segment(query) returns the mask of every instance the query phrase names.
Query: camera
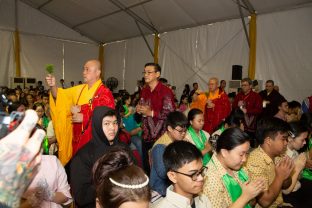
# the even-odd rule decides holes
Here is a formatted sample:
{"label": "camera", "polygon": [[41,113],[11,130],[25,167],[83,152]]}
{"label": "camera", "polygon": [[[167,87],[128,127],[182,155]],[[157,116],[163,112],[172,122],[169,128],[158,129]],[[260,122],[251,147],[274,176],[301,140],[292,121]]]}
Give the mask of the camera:
{"label": "camera", "polygon": [[7,97],[3,94],[0,94],[0,139],[1,139],[14,130],[21,122],[24,116],[24,113],[14,111],[9,115],[6,113],[5,108],[13,104],[12,103],[12,102],[6,98]]}

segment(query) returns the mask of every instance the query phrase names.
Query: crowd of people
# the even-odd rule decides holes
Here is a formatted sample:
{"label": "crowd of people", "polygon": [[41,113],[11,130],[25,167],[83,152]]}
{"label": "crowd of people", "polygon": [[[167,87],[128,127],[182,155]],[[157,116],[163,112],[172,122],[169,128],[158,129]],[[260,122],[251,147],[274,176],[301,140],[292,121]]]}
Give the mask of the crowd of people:
{"label": "crowd of people", "polygon": [[[6,96],[2,111],[8,114],[15,112],[25,112],[24,118],[18,128],[9,128],[9,134],[0,140],[0,172],[1,176],[0,191],[1,207],[98,207],[106,208],[151,207],[161,208],[182,207],[196,208],[284,207],[312,207],[312,202],[309,198],[312,188],[312,97],[305,98],[302,103],[295,101],[288,102],[275,85],[273,80],[268,80],[265,84],[265,90],[258,92],[250,78],[241,79],[241,88],[235,95],[226,93],[226,81],[213,77],[209,78],[207,90],[199,88],[198,83],[193,83],[193,90],[187,83],[179,100],[176,94],[174,86],[170,86],[167,80],[161,77],[161,67],[155,63],[148,63],[144,66],[143,79],[139,81],[135,93],[130,94],[125,89],[113,94],[102,82],[100,61],[90,60],[85,63],[83,70],[84,82],[68,88],[62,79],[58,85],[53,74],[48,74],[45,79],[48,86],[45,90],[40,80],[35,88],[25,89],[16,89],[2,88],[1,93]],[[37,129],[36,133],[31,133],[33,128]],[[40,145],[44,154],[40,154]]]}

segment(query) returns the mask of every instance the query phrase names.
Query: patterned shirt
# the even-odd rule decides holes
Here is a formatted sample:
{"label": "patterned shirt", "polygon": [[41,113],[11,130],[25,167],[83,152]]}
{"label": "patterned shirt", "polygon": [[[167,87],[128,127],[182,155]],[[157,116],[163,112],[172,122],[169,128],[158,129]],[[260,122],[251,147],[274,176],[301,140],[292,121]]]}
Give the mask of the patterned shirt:
{"label": "patterned shirt", "polygon": [[[203,194],[207,196],[208,196],[209,200],[211,201],[212,207],[221,208],[229,207],[233,202],[232,201],[223,182],[222,178],[227,172],[220,162],[214,153],[211,159],[211,160],[208,164],[208,169],[206,174],[205,179],[203,190]],[[242,185],[241,181],[238,178],[238,171],[233,171],[234,175],[234,179],[241,185]],[[245,169],[243,170],[247,173]]]}
{"label": "patterned shirt", "polygon": [[[275,164],[273,160],[265,153],[263,149],[259,146],[259,147],[251,152],[248,158],[246,165],[246,167],[253,181],[260,178],[265,180],[265,190],[268,190],[269,186],[272,184],[275,178]],[[278,196],[275,201],[271,204],[270,208],[275,208],[279,205],[282,205],[283,203],[282,193],[280,192]],[[258,204],[257,203],[256,208],[262,207]]]}
{"label": "patterned shirt", "polygon": [[163,135],[166,130],[165,126],[165,122],[169,113],[175,110],[174,96],[172,90],[160,82],[159,81],[153,92],[149,86],[142,89],[140,96],[141,100],[142,98],[150,104],[151,110],[153,110],[153,117],[147,116],[142,118],[143,126],[143,137],[145,141],[154,141],[158,139],[162,135]]}

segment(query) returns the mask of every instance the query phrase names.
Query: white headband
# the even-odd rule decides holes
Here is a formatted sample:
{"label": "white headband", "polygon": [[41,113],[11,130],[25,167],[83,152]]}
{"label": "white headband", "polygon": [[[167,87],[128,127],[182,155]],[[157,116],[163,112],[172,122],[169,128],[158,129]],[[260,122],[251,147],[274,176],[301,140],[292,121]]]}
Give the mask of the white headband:
{"label": "white headband", "polygon": [[111,178],[109,178],[110,182],[117,186],[128,189],[139,189],[144,187],[148,185],[149,181],[149,179],[145,174],[146,180],[146,181],[140,184],[132,185],[125,184],[119,183],[114,180]]}

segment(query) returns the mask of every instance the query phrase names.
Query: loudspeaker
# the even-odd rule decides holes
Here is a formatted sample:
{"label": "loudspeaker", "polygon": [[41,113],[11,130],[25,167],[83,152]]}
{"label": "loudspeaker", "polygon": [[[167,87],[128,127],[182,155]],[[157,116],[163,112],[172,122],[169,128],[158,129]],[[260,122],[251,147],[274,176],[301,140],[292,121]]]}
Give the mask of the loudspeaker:
{"label": "loudspeaker", "polygon": [[232,80],[242,80],[242,66],[240,65],[232,65]]}

